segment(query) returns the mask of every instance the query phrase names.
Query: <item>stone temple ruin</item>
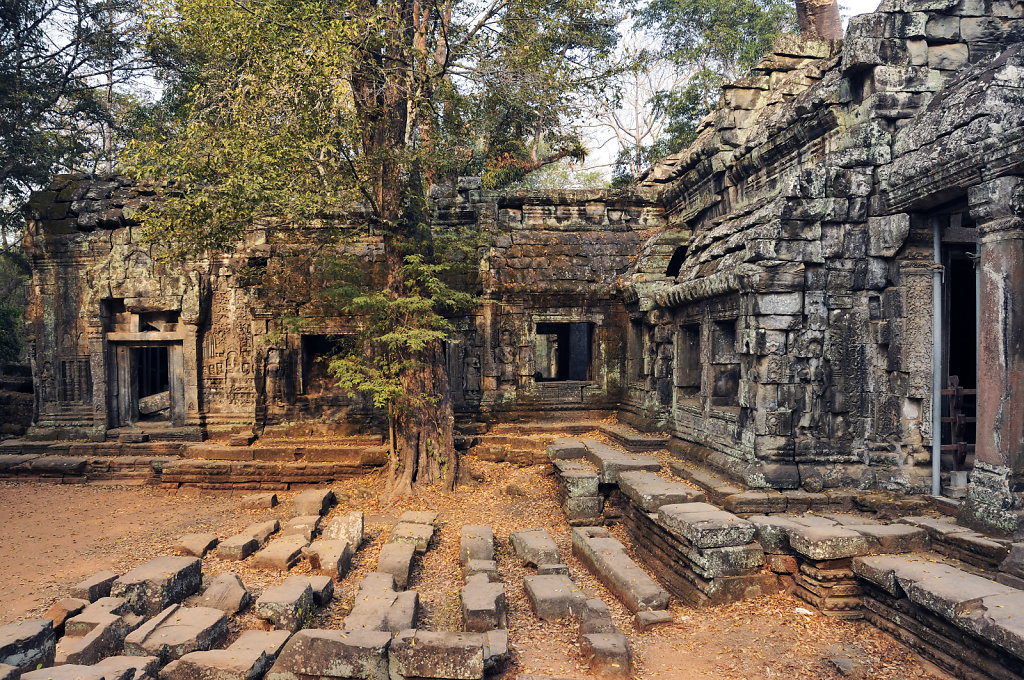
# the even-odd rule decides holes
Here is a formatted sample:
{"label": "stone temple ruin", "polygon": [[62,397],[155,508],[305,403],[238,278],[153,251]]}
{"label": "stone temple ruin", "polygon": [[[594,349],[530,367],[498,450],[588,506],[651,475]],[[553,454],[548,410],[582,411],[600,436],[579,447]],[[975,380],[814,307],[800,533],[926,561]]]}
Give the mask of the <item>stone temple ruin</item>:
{"label": "stone temple ruin", "polygon": [[[975,677],[1023,677],[1024,630],[994,612],[998,598],[1024,609],[1024,502],[1024,39],[1024,6],[1013,0],[884,0],[877,12],[852,18],[844,41],[784,36],[748,76],[730,84],[691,148],[658,162],[631,191],[490,192],[470,177],[434,195],[434,228],[472,227],[487,239],[479,306],[457,322],[459,339],[446,354],[461,447],[486,459],[557,464],[568,521],[582,528],[620,520],[670,593],[694,605],[712,604],[792,585],[809,603],[838,615],[863,616],[948,669]],[[234,251],[171,268],[152,256],[131,217],[148,193],[122,177],[60,177],[32,199],[26,244],[33,263],[29,315],[35,417],[26,437],[0,443],[0,475],[70,478],[144,475],[162,486],[275,490],[340,479],[386,461],[370,408],[333,387],[321,361],[346,323],[305,308],[302,334],[282,332],[275,305],[252,281],[291,254],[296,245],[274,227],[254,228]],[[911,554],[927,548],[964,561],[963,590],[929,590]],[[920,512],[935,507],[957,521],[910,517],[893,524],[812,519],[804,511],[873,510],[881,520]],[[591,528],[578,534],[579,550],[614,582],[631,567],[590,545],[614,540]],[[702,498],[668,481],[635,455],[662,448],[673,453],[672,472],[703,488]],[[600,442],[550,441],[549,432],[584,433],[598,425],[624,450],[604,451]]]}

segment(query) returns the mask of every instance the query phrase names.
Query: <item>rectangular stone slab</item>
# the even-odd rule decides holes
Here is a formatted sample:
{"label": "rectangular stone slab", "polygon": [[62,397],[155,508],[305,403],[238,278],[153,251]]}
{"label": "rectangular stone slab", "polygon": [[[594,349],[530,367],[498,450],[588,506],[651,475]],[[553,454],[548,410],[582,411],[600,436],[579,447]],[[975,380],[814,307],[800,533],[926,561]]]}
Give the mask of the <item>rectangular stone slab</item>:
{"label": "rectangular stone slab", "polygon": [[364,537],[364,513],[360,511],[354,511],[333,517],[322,527],[321,538],[325,540],[344,540],[348,542],[352,552],[357,551],[361,545]]}
{"label": "rectangular stone slab", "polygon": [[646,513],[655,512],[663,505],[704,501],[704,493],[681,482],[664,479],[653,472],[640,470],[621,471],[618,476],[618,483],[620,491],[637,507]]}
{"label": "rectangular stone slab", "polygon": [[583,459],[586,455],[587,450],[583,442],[577,439],[564,437],[555,439],[552,443],[548,445],[546,450],[549,460],[553,461],[562,460]]}
{"label": "rectangular stone slab", "polygon": [[401,680],[405,678],[435,678],[451,680],[481,680],[485,675],[485,642],[482,635],[475,633],[441,632],[418,630],[408,630],[398,634],[392,642],[389,652],[389,666],[392,680]]}
{"label": "rectangular stone slab", "polygon": [[258,680],[271,664],[290,636],[290,632],[281,630],[267,631],[248,630],[243,632],[239,638],[226,649],[192,652],[169,664],[160,672],[160,680]]}
{"label": "rectangular stone slab", "polygon": [[23,671],[34,670],[38,665],[48,666],[52,664],[54,659],[56,640],[51,619],[32,619],[26,621],[0,626],[0,663],[16,667]]}
{"label": "rectangular stone slab", "polygon": [[490,630],[507,628],[507,617],[508,607],[504,587],[501,583],[492,583],[485,574],[479,574],[469,579],[461,591],[461,599],[464,629],[470,632],[485,632]]}
{"label": "rectangular stone slab", "polygon": [[352,553],[348,540],[317,540],[303,550],[303,554],[307,557],[313,570],[320,574],[340,579],[346,574],[351,563]]}
{"label": "rectangular stone slab", "polygon": [[596,440],[584,439],[582,441],[587,449],[586,459],[598,468],[602,483],[613,484],[618,483],[618,474],[625,471],[636,470],[644,470],[656,472],[662,468],[659,460],[653,456],[636,454],[628,454]]}
{"label": "rectangular stone slab", "polygon": [[308,545],[308,541],[301,535],[283,536],[271,541],[261,550],[257,553],[253,560],[253,565],[259,568],[286,571],[292,567],[299,559],[303,550]]}
{"label": "rectangular stone slab", "polygon": [[405,543],[413,545],[417,553],[425,553],[429,546],[434,534],[435,530],[432,524],[423,523],[405,522],[400,521],[392,527],[389,533],[389,543]]}
{"label": "rectangular stone slab", "polygon": [[435,525],[439,513],[431,511],[407,511],[402,514],[397,521],[401,522],[405,522],[417,524]]}
{"label": "rectangular stone slab", "polygon": [[628,556],[622,543],[612,537],[605,528],[575,528],[572,532],[573,551],[590,570],[634,613],[643,610],[659,610],[666,609],[670,598],[668,593]]}
{"label": "rectangular stone slab", "polygon": [[346,630],[370,630],[381,631],[386,629],[389,610],[396,600],[399,594],[394,590],[394,578],[389,574],[373,572],[362,579],[351,611],[344,621],[342,627]]}
{"label": "rectangular stone slab", "polygon": [[510,535],[510,540],[515,551],[525,564],[536,566],[540,564],[561,563],[562,559],[558,548],[548,532],[543,529],[517,530]]}
{"label": "rectangular stone slab", "polygon": [[333,492],[328,489],[310,489],[299,494],[294,500],[294,512],[295,516],[315,515],[322,515],[327,513],[331,506],[335,498]]}
{"label": "rectangular stone slab", "polygon": [[363,630],[355,631],[304,629],[295,633],[281,651],[269,672],[264,676],[264,680],[308,680],[312,678],[329,678],[371,680],[389,680],[387,651],[391,641],[391,633]]}
{"label": "rectangular stone slab", "polygon": [[863,534],[840,525],[829,527],[799,527],[788,530],[790,546],[793,550],[814,560],[824,560],[841,559],[865,555],[871,551],[872,543]]}
{"label": "rectangular stone slab", "polygon": [[106,570],[94,574],[71,588],[70,595],[72,597],[86,600],[89,602],[93,602],[102,597],[109,596],[112,584],[119,577],[116,572]]}
{"label": "rectangular stone slab", "polygon": [[300,536],[309,542],[319,529],[321,519],[321,515],[307,515],[303,516],[297,516],[287,520],[281,528],[281,536]]}
{"label": "rectangular stone slab", "polygon": [[218,645],[228,635],[227,618],[223,611],[204,607],[184,607],[172,605],[138,628],[125,638],[125,653],[129,655],[142,656],[155,656],[166,662],[180,658],[189,652],[207,650]]}
{"label": "rectangular stone slab", "polygon": [[710,548],[745,545],[752,541],[756,532],[753,524],[725,511],[715,509],[704,511],[698,511],[693,506],[707,505],[702,503],[687,503],[661,506],[658,512],[658,523],[670,531],[684,538],[697,548]]}
{"label": "rectangular stone slab", "polygon": [[376,568],[377,572],[388,574],[394,578],[394,587],[403,591],[408,585],[409,576],[413,559],[415,554],[415,546],[410,543],[387,543],[382,548],[379,554]]}
{"label": "rectangular stone slab", "polygon": [[494,540],[493,531],[490,526],[463,525],[460,534],[460,545],[459,556],[460,562],[463,566],[470,560],[494,560]]}
{"label": "rectangular stone slab", "polygon": [[111,594],[115,597],[123,597],[134,612],[152,616],[162,611],[170,605],[182,602],[186,598],[200,591],[202,585],[201,560],[195,557],[158,557],[135,568],[116,580],[111,587]]}
{"label": "rectangular stone slab", "polygon": [[314,596],[308,578],[298,575],[288,577],[280,585],[266,589],[257,600],[253,612],[259,617],[271,622],[275,627],[293,631],[297,630],[309,620],[315,608]]}
{"label": "rectangular stone slab", "polygon": [[538,575],[524,577],[524,587],[528,598],[535,614],[542,620],[557,620],[576,616],[582,611],[586,598],[582,592],[569,577],[561,575]]}

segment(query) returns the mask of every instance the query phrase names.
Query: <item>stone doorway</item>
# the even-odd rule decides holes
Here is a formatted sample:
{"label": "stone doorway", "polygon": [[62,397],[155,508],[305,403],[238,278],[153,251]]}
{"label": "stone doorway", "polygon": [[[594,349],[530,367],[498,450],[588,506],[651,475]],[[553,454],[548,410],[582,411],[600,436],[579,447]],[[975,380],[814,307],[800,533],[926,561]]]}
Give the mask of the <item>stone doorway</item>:
{"label": "stone doorway", "polygon": [[588,322],[541,322],[536,324],[535,362],[536,370],[534,377],[537,382],[572,381],[585,381],[590,379],[593,324]]}
{"label": "stone doorway", "polygon": [[184,424],[184,389],[182,351],[182,343],[174,342],[120,343],[114,343],[113,352],[114,360],[111,364],[111,427],[123,427],[149,424],[180,426]]}

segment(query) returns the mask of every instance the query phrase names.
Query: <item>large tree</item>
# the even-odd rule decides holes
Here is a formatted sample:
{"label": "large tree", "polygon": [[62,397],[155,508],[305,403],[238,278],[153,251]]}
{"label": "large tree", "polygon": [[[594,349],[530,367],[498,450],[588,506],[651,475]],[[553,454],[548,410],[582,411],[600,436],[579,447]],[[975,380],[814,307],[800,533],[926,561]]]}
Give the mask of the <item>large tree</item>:
{"label": "large tree", "polygon": [[[609,71],[618,17],[610,0],[312,0],[176,0],[156,19],[150,47],[167,80],[166,105],[130,149],[131,168],[142,179],[176,178],[178,190],[144,216],[152,239],[172,243],[181,255],[228,249],[259,218],[279,218],[299,231],[314,221],[339,244],[313,268],[324,277],[322,286],[305,286],[321,308],[353,320],[356,328],[344,338],[350,347],[332,362],[331,371],[348,390],[367,393],[388,417],[393,489],[400,494],[443,477],[451,487],[457,473],[443,344],[452,329],[447,318],[468,301],[467,291],[451,287],[451,262],[473,263],[464,255],[452,256],[456,243],[440,241],[427,224],[427,185],[448,181],[461,174],[483,174],[491,187],[520,179],[526,172],[582,151],[571,124],[577,107],[572,92],[597,87]],[[354,257],[353,231],[379,239],[380,257]]]}

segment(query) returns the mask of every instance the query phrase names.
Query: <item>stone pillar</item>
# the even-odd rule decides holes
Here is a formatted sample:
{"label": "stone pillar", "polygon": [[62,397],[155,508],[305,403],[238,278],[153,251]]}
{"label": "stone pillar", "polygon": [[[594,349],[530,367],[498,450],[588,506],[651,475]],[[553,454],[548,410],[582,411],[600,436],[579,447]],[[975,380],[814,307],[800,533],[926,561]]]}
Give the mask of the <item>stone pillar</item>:
{"label": "stone pillar", "polygon": [[1002,177],[974,187],[969,192],[970,210],[978,226],[980,263],[978,397],[975,463],[967,499],[959,512],[962,523],[1005,536],[1024,537],[1024,218],[1024,183],[1020,177]]}

